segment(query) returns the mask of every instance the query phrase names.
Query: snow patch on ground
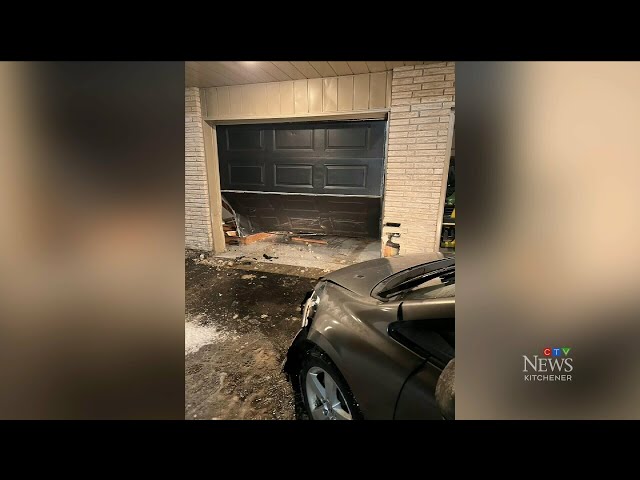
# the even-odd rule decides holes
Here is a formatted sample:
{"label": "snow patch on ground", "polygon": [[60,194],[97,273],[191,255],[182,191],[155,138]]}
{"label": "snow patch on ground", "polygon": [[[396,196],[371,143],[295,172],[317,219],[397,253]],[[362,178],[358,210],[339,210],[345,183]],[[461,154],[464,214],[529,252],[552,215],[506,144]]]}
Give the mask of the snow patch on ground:
{"label": "snow patch on ground", "polygon": [[197,319],[185,322],[185,355],[195,353],[204,346],[205,346],[229,339],[229,334],[212,326],[204,326],[198,323]]}

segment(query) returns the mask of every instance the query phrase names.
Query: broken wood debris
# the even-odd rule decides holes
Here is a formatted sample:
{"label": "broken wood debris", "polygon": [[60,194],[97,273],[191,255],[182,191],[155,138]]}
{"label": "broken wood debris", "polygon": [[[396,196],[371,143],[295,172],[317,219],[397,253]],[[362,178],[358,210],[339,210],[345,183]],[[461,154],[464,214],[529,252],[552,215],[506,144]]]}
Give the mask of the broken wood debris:
{"label": "broken wood debris", "polygon": [[315,239],[298,237],[293,237],[292,236],[291,241],[302,242],[312,244],[318,244],[327,245],[327,241]]}
{"label": "broken wood debris", "polygon": [[242,244],[247,245],[260,241],[265,240],[273,236],[273,234],[269,233],[262,232],[262,233],[253,234],[245,237],[238,237],[241,243]]}
{"label": "broken wood debris", "polygon": [[238,230],[236,219],[228,219],[222,225],[225,238],[225,244],[238,245],[249,245],[258,241],[262,241],[275,235],[274,234],[265,232],[258,233],[246,236],[242,236]]}
{"label": "broken wood debris", "polygon": [[225,244],[238,245],[241,243],[238,237],[237,225],[234,219],[229,219],[224,222],[222,226],[225,237]]}

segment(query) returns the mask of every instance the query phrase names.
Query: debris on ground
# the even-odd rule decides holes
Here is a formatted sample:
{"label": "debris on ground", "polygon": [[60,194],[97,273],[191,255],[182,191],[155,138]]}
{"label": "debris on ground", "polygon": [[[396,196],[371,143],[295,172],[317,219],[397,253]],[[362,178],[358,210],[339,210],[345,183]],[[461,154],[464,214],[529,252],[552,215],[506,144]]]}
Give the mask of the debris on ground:
{"label": "debris on ground", "polygon": [[205,256],[204,254],[200,254],[199,258],[202,260],[204,260]]}
{"label": "debris on ground", "polygon": [[240,236],[232,238],[231,240],[243,245],[249,245],[258,242],[266,240],[274,236],[273,234],[265,232],[261,232],[259,233],[253,234],[246,236]]}
{"label": "debris on ground", "polygon": [[[240,266],[242,262],[253,262],[250,264],[244,263],[243,269],[254,270],[254,265],[258,265],[257,270],[264,271],[263,266],[272,264],[279,265],[306,267],[336,270],[350,264],[380,257],[380,243],[377,239],[361,238],[346,238],[324,235],[310,236],[301,232],[290,236],[301,240],[286,242],[287,235],[279,233],[271,238],[248,245],[228,245],[225,252],[217,254],[193,250],[187,253],[187,258],[194,258],[194,263],[203,262],[211,265],[222,260],[235,262],[231,266]],[[308,243],[314,241],[325,241],[327,244]],[[205,260],[198,259],[201,253],[205,254]],[[340,258],[347,260],[344,264],[339,263]]]}
{"label": "debris on ground", "polygon": [[235,245],[239,245],[240,241],[238,237],[237,224],[235,219],[227,219],[223,224],[223,230],[225,237],[225,244]]}
{"label": "debris on ground", "polygon": [[285,266],[262,262],[270,270],[257,275],[267,277],[260,280],[259,285],[241,277],[251,272],[250,267],[240,268],[237,263],[228,264],[209,257],[202,262],[192,262],[201,254],[193,252],[185,263],[185,419],[295,419],[294,394],[280,369],[291,341],[299,328],[299,313],[297,305],[320,275],[311,278],[300,275],[300,267]]}
{"label": "debris on ground", "polygon": [[246,275],[242,275],[240,278],[244,280],[251,280],[256,278],[256,275],[252,274],[244,274]]}
{"label": "debris on ground", "polygon": [[291,240],[297,242],[303,242],[309,244],[316,244],[327,245],[327,241],[323,240],[298,237],[292,237]]}

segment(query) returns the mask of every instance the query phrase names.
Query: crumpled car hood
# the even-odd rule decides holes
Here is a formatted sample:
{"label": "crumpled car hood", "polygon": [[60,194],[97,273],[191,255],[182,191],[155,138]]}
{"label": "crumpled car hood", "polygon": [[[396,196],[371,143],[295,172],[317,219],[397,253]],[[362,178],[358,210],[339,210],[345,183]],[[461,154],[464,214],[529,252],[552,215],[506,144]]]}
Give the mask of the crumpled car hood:
{"label": "crumpled car hood", "polygon": [[330,273],[323,277],[323,280],[327,280],[337,284],[357,294],[368,297],[375,286],[386,278],[403,270],[419,265],[441,259],[446,257],[441,253],[429,253],[427,254],[421,254],[403,255],[376,259],[352,265]]}

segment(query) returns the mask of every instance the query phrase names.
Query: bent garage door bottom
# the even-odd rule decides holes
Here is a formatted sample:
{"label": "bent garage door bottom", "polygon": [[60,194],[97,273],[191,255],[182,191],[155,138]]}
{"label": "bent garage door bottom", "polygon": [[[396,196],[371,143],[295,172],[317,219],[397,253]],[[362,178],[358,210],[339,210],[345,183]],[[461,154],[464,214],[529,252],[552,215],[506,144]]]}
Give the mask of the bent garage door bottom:
{"label": "bent garage door bottom", "polygon": [[222,194],[237,215],[240,232],[244,235],[267,231],[290,231],[296,233],[321,233],[332,235],[379,238],[384,157],[385,121],[355,121],[351,122],[323,122],[217,126],[219,160]]}

